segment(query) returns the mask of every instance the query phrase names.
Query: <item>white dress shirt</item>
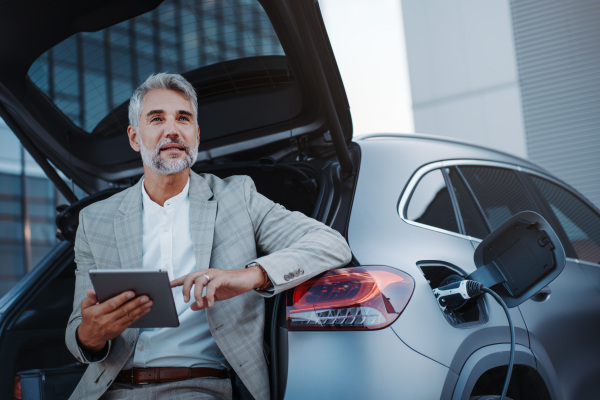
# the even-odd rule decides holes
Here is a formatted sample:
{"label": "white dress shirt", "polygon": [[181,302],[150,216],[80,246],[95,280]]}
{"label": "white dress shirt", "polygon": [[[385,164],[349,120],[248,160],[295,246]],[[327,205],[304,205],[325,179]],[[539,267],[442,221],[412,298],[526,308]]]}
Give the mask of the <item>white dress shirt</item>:
{"label": "white dress shirt", "polygon": [[[135,367],[199,367],[228,368],[227,362],[213,339],[209,329],[205,310],[193,311],[190,306],[194,300],[193,289],[188,304],[183,301],[182,286],[172,289],[180,324],[178,328],[157,328],[141,329],[134,354],[125,365],[124,369]],[[196,270],[195,259],[189,220],[190,210],[189,179],[182,192],[166,201],[163,207],[151,200],[142,185],[143,211],[143,269],[167,270],[171,281]]]}

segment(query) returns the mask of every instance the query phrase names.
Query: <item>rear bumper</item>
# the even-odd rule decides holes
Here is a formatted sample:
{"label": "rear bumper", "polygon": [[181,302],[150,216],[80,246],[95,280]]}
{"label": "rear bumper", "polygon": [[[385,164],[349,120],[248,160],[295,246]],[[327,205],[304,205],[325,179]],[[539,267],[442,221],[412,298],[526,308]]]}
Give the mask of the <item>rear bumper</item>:
{"label": "rear bumper", "polygon": [[405,345],[389,327],[378,331],[328,332],[288,332],[288,367],[287,382],[284,399],[288,400],[309,398],[316,399],[436,399],[448,397],[452,394],[443,394],[445,381],[456,381],[456,374],[443,365],[420,354]]}

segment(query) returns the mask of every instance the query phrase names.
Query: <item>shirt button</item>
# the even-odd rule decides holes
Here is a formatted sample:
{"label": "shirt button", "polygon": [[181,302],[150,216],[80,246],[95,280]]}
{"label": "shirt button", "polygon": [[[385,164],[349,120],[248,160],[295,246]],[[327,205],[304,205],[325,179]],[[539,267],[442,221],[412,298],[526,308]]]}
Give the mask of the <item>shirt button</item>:
{"label": "shirt button", "polygon": [[144,346],[141,346],[137,349],[140,351],[144,351]]}
{"label": "shirt button", "polygon": [[163,227],[163,232],[168,232],[169,231],[169,227]]}

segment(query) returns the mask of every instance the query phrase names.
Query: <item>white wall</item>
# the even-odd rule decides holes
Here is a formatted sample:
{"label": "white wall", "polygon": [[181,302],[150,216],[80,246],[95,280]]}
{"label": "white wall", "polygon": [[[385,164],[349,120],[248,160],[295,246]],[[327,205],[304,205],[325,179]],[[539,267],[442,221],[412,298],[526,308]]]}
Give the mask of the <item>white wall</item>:
{"label": "white wall", "polygon": [[319,3],[350,104],[355,136],[368,133],[395,132],[410,133],[414,132],[414,126],[404,38],[404,32],[400,0],[320,0]]}
{"label": "white wall", "polygon": [[505,0],[402,0],[416,131],[452,137],[483,145],[525,157],[527,153],[509,2]]}

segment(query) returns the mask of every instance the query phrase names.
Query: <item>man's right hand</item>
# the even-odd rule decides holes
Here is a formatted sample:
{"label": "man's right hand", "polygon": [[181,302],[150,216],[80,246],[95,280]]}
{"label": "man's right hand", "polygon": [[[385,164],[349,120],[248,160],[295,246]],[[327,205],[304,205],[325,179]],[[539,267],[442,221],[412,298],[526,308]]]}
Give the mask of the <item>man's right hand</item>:
{"label": "man's right hand", "polygon": [[133,291],[126,291],[99,304],[94,289],[88,289],[86,292],[87,297],[82,300],[81,305],[81,310],[82,320],[80,325],[77,330],[77,336],[80,342],[88,351],[95,352],[102,350],[108,341],[117,337],[126,329],[137,320],[150,311],[153,302],[146,295],[136,297]]}

